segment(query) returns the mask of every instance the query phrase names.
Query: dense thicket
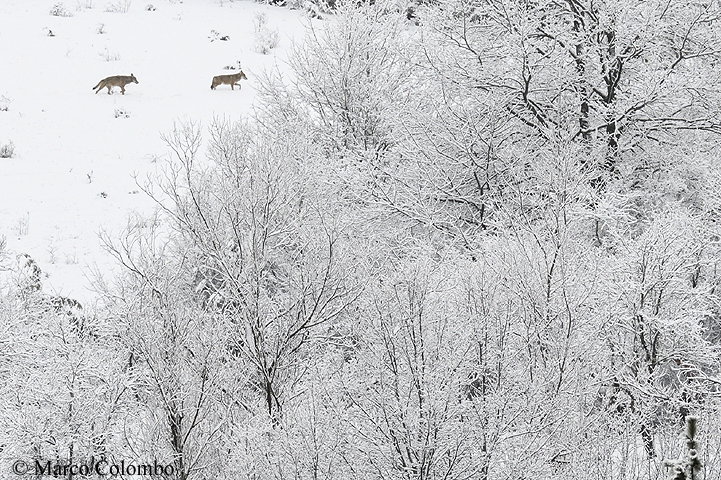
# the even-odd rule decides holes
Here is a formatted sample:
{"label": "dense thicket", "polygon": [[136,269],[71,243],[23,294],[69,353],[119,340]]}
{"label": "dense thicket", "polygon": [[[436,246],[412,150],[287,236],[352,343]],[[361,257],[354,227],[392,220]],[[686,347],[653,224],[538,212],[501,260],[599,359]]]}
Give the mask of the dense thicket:
{"label": "dense thicket", "polygon": [[703,479],[721,476],[719,252],[721,97],[720,7],[715,2],[439,1],[415,5],[413,22],[406,7],[390,2],[336,5],[336,16],[313,30],[291,56],[292,78],[270,71],[262,81],[259,113],[247,122],[218,118],[206,130],[195,124],[180,124],[165,137],[174,154],[164,176],[144,186],[161,208],[157,219],[134,219],[121,239],[105,238],[108,249],[124,267],[124,275],[102,289],[104,304],[93,316],[50,307],[27,267],[2,297],[3,401],[2,457],[162,459],[176,468],[174,478],[382,479],[664,478],[663,459],[678,458],[685,416],[697,415]]}

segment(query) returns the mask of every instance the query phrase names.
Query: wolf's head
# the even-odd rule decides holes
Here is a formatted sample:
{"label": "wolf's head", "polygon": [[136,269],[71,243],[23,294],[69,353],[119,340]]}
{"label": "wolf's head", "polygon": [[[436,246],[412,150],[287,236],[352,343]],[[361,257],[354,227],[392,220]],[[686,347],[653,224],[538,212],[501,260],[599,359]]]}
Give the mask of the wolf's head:
{"label": "wolf's head", "polygon": [[137,84],[139,83],[134,75],[131,73],[130,77],[133,82]]}
{"label": "wolf's head", "polygon": [[243,79],[247,80],[247,78],[243,71],[241,69],[239,73],[238,76],[239,74],[239,79]]}

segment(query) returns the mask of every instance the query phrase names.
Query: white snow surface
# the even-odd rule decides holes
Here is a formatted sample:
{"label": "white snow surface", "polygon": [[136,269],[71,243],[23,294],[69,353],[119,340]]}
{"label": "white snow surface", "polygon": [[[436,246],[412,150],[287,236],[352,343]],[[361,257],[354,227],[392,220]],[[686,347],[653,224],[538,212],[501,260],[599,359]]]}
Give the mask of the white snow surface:
{"label": "white snow surface", "polygon": [[[235,120],[250,115],[255,96],[254,75],[266,68],[288,69],[285,61],[293,41],[301,41],[308,21],[301,12],[247,1],[211,0],[133,0],[127,13],[106,12],[106,5],[119,1],[92,0],[93,8],[82,8],[89,0],[62,2],[72,17],[51,16],[50,9],[59,2],[52,0],[0,0],[0,103],[9,98],[8,111],[0,111],[0,146],[11,141],[16,149],[12,158],[0,158],[0,237],[5,235],[10,256],[29,254],[44,272],[43,291],[85,301],[94,299],[89,278],[95,268],[111,277],[119,267],[102,248],[98,233],[103,230],[116,234],[123,230],[133,212],[149,216],[157,207],[139,188],[133,176],[141,182],[161,169],[171,154],[160,134],[172,132],[174,121],[193,120],[207,127],[215,115]],[[266,12],[269,28],[280,30],[280,45],[267,56],[254,52],[253,20],[256,12]],[[223,85],[211,91],[210,84],[214,75],[236,73],[223,68],[240,62],[248,78],[239,90]],[[128,84],[124,96],[117,87],[110,96],[105,88],[95,95],[92,87],[105,77],[133,73],[140,84]],[[228,41],[212,40],[212,31],[231,37]],[[115,117],[116,110],[128,111],[129,117]],[[156,10],[145,10],[150,2]]]}

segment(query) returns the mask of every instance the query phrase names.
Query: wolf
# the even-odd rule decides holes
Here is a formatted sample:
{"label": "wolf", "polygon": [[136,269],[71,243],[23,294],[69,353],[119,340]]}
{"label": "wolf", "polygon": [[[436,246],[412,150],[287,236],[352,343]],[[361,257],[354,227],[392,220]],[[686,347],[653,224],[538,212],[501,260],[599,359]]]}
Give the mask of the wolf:
{"label": "wolf", "polygon": [[238,82],[243,79],[246,80],[248,79],[242,70],[237,74],[227,75],[221,75],[213,77],[212,83],[210,88],[213,90],[218,86],[224,84],[229,84],[234,91],[234,85],[241,87]]}
{"label": "wolf", "polygon": [[131,72],[130,76],[114,76],[108,77],[100,81],[92,90],[96,90],[96,95],[102,88],[107,87],[108,91],[108,95],[112,93],[112,86],[118,86],[121,88],[121,92],[124,96],[125,90],[125,86],[130,83],[139,83],[133,74]]}

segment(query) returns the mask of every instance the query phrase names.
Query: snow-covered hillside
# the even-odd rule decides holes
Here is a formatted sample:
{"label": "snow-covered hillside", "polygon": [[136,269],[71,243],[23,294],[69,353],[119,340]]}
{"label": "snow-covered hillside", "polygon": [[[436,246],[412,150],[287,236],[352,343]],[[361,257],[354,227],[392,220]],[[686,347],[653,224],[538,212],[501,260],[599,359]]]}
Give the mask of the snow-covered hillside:
{"label": "snow-covered hillside", "polygon": [[[307,19],[299,12],[246,1],[182,0],[132,1],[127,13],[107,12],[108,5],[127,3],[101,0],[65,1],[64,10],[73,16],[51,16],[57,1],[3,0],[0,4],[0,99],[8,111],[0,111],[0,145],[14,144],[14,156],[0,159],[0,236],[6,236],[10,253],[31,255],[45,273],[44,290],[83,300],[92,297],[86,275],[95,264],[102,272],[114,268],[111,259],[103,252],[98,237],[99,230],[121,231],[133,210],[148,215],[155,206],[137,187],[134,174],[141,180],[159,169],[169,152],[160,135],[172,130],[174,121],[185,119],[207,124],[216,115],[236,119],[252,112],[256,74],[268,67],[286,68],[284,60],[294,38],[301,39]],[[265,11],[268,27],[279,32],[279,46],[266,55],[255,52],[254,18]],[[209,89],[213,75],[234,73],[224,68],[240,63],[248,78],[240,91],[224,85],[215,90]],[[129,84],[123,96],[117,87],[112,96],[104,89],[97,94],[91,88],[105,77],[133,73],[140,84]]]}

